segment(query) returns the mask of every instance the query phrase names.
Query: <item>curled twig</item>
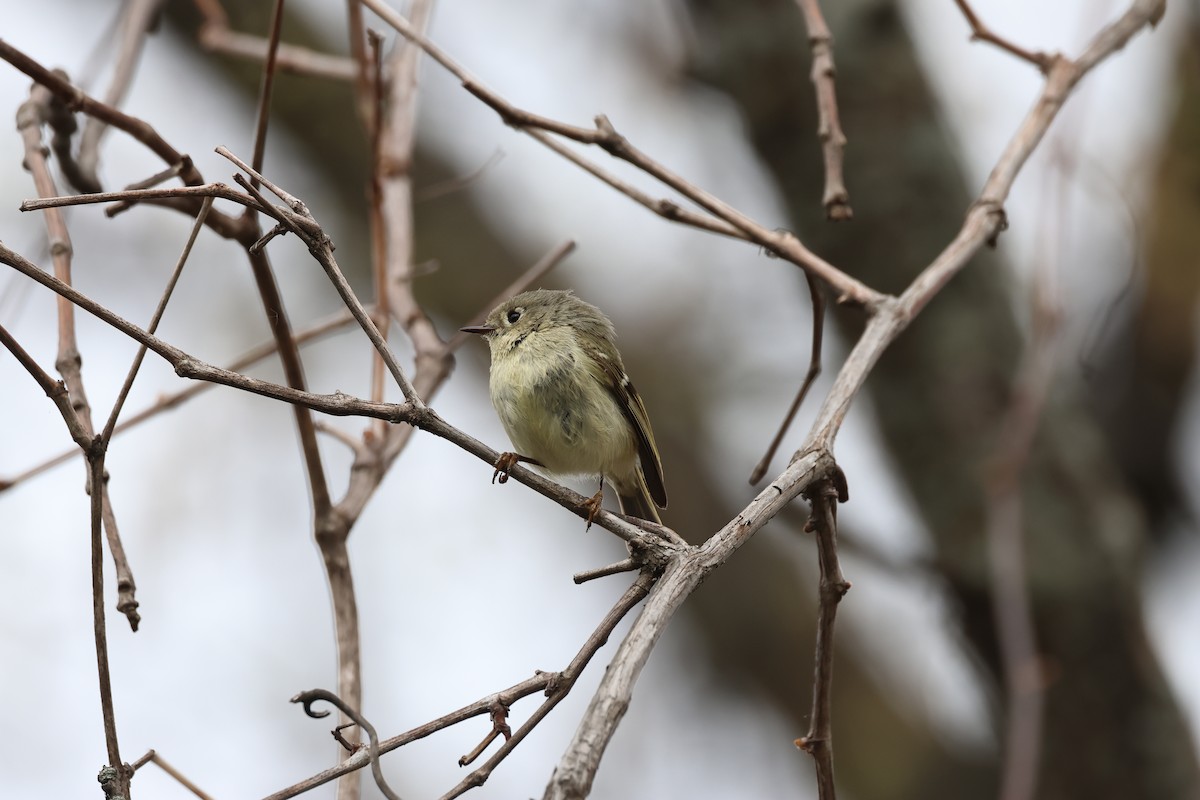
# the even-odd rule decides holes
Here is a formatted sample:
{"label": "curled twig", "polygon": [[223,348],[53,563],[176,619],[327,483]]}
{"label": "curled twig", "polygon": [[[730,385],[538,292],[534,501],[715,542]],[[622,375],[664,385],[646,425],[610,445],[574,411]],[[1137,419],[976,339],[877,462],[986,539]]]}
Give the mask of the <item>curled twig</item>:
{"label": "curled twig", "polygon": [[322,718],[328,716],[330,712],[326,710],[313,710],[313,704],[322,700],[333,705],[368,735],[368,753],[373,777],[378,788],[390,800],[399,800],[399,796],[393,791],[384,778],[379,761],[379,741],[375,728],[365,717],[343,701],[333,693],[319,688],[299,693],[290,699],[291,703],[302,703],[304,712],[312,718]]}

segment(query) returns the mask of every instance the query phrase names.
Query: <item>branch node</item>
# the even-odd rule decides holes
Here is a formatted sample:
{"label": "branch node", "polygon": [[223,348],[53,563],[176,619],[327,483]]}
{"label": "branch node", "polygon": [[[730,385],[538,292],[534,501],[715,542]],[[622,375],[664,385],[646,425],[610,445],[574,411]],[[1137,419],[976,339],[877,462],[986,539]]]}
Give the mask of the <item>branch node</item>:
{"label": "branch node", "polygon": [[579,572],[573,576],[573,582],[578,585],[592,580],[638,569],[645,558],[640,560],[632,556],[618,562],[605,566]]}
{"label": "branch node", "polygon": [[469,753],[461,757],[458,761],[458,766],[463,767],[475,761],[492,742],[502,735],[507,743],[512,737],[512,731],[506,720],[510,709],[503,703],[497,700],[488,711],[492,722],[492,729],[478,745]]}
{"label": "branch node", "polygon": [[562,672],[553,672],[549,673],[538,670],[535,674],[542,676],[546,676],[547,682],[544,691],[545,696],[550,697],[558,693],[564,681],[564,677]]}
{"label": "branch node", "polygon": [[278,236],[285,235],[289,232],[288,228],[281,223],[278,223],[250,246],[249,251],[252,254],[257,254],[261,252],[269,242]]}
{"label": "branch node", "polygon": [[349,753],[357,752],[363,745],[350,742],[342,735],[342,731],[348,728],[356,727],[356,723],[351,722],[337,725],[330,733],[332,737]]}

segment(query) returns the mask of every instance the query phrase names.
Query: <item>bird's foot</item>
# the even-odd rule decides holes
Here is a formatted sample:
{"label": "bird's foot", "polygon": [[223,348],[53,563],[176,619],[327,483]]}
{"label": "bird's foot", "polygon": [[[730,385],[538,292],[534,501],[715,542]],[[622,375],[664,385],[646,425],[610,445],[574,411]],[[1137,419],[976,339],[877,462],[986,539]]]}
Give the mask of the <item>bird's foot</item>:
{"label": "bird's foot", "polygon": [[580,504],[580,509],[586,509],[587,511],[585,531],[590,529],[595,517],[600,511],[602,507],[603,493],[603,487],[599,491],[589,499]]}
{"label": "bird's foot", "polygon": [[509,472],[513,466],[520,462],[527,463],[536,466],[543,466],[540,462],[535,459],[523,456],[514,452],[504,452],[499,457],[494,466],[494,472],[492,482],[503,484],[507,482],[509,478]]}
{"label": "bird's foot", "polygon": [[513,452],[504,452],[499,457],[494,466],[495,469],[492,480],[492,484],[496,483],[498,478],[500,484],[506,483],[509,478],[509,472],[512,467],[519,462],[520,456]]}

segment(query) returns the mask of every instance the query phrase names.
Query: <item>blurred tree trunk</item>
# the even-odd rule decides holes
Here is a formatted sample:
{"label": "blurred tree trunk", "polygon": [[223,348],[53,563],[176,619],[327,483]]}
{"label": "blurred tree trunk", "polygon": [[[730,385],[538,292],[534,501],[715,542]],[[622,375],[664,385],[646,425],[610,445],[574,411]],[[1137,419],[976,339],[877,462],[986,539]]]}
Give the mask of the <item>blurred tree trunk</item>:
{"label": "blurred tree trunk", "polygon": [[[1024,480],[1026,536],[1034,614],[1048,681],[1039,798],[1195,798],[1200,791],[1194,744],[1146,638],[1138,584],[1147,534],[1145,511],[1126,484],[1075,380],[1063,376],[1056,385]],[[938,123],[935,106],[894,3],[884,0],[824,4],[834,34],[840,110],[848,137],[847,178],[856,219],[840,226],[823,222],[820,201],[822,174],[805,31],[791,0],[690,0],[687,5],[696,34],[693,68],[699,78],[728,93],[743,113],[753,144],[780,186],[800,236],[824,256],[877,288],[897,292],[953,237],[970,202],[954,157],[957,151]],[[1000,668],[989,602],[990,592],[984,535],[984,475],[1023,343],[1011,311],[1009,288],[996,258],[982,257],[948,286],[886,355],[868,382],[887,445],[931,532],[942,574],[961,610],[963,632],[999,687]],[[847,337],[862,329],[859,313],[835,315]],[[850,785],[845,739],[838,749],[839,779]],[[882,753],[874,766],[893,762]]]}
{"label": "blurred tree trunk", "polygon": [[[1191,34],[1181,52],[1177,74],[1179,101],[1160,155],[1146,220],[1144,263],[1134,263],[1135,293],[1120,308],[1125,313],[1112,314],[1100,324],[1116,321],[1091,381],[1096,404],[1124,475],[1148,512],[1152,534],[1163,539],[1190,511],[1185,507],[1177,463],[1178,428],[1195,361],[1196,308],[1200,293],[1200,191],[1200,13],[1186,6],[1191,12]],[[1188,527],[1195,532],[1194,520]]]}

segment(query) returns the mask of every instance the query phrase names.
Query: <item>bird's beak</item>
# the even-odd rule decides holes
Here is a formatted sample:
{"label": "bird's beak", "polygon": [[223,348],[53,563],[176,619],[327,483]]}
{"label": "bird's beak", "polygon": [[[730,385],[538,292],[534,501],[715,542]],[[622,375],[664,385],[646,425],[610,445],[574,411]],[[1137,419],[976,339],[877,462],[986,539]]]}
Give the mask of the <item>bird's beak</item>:
{"label": "bird's beak", "polygon": [[482,335],[486,336],[496,331],[496,327],[489,325],[483,325],[479,326],[469,326],[460,328],[460,331],[468,333]]}

